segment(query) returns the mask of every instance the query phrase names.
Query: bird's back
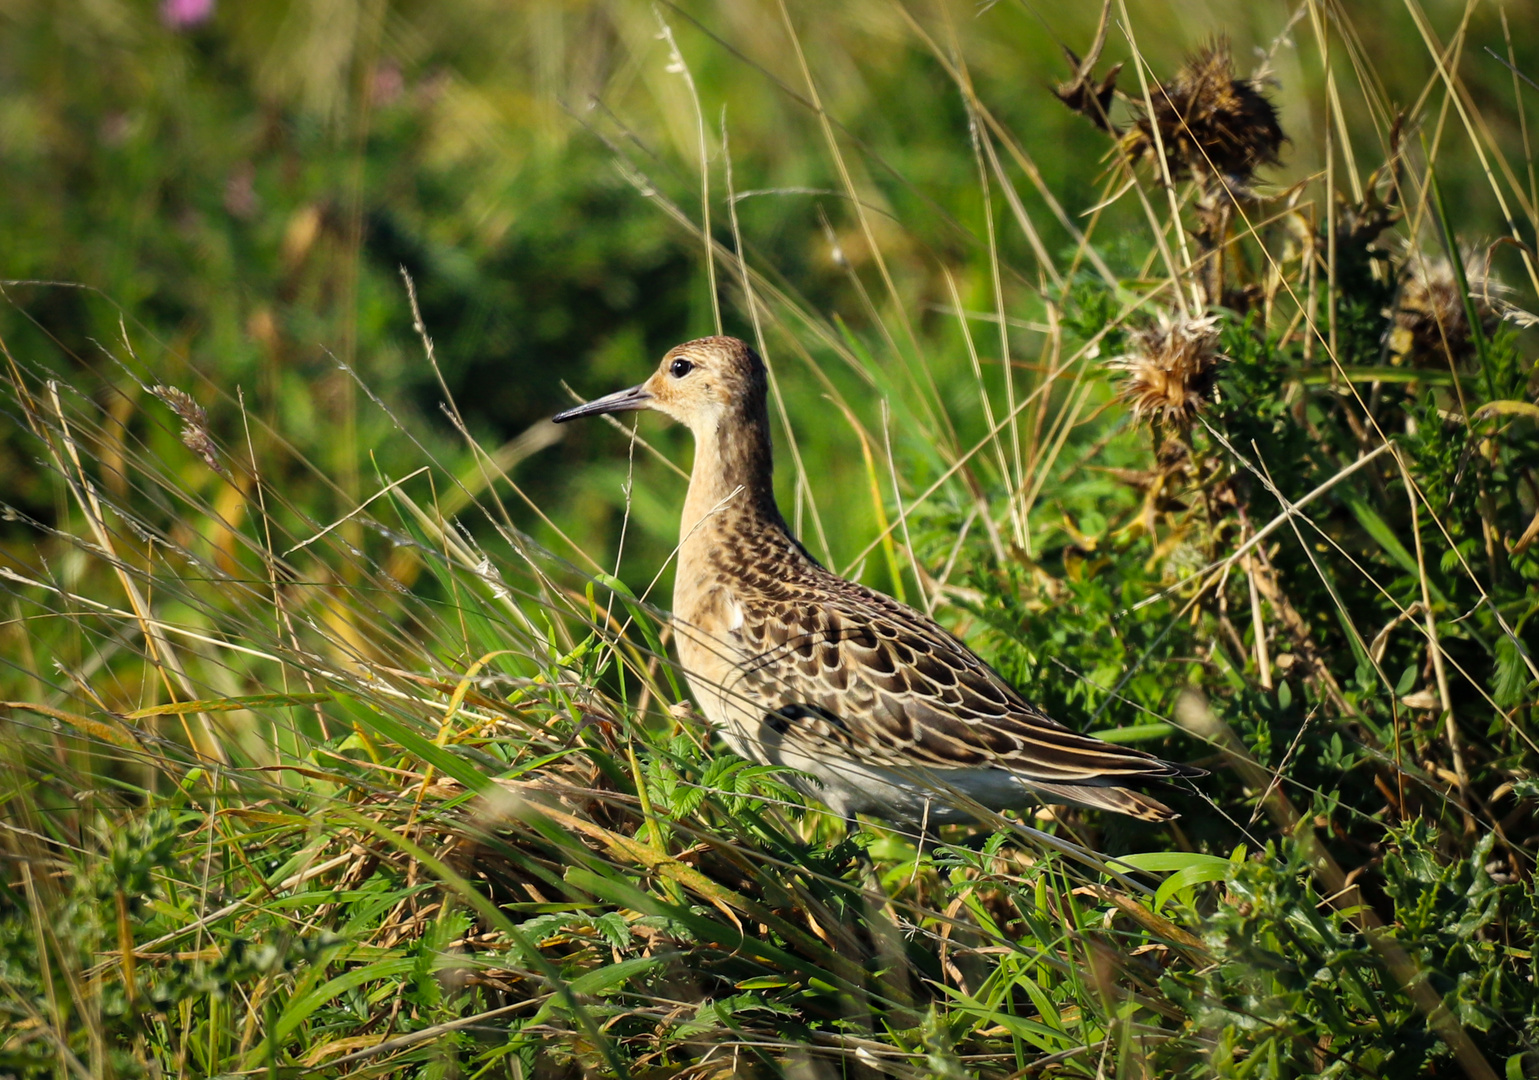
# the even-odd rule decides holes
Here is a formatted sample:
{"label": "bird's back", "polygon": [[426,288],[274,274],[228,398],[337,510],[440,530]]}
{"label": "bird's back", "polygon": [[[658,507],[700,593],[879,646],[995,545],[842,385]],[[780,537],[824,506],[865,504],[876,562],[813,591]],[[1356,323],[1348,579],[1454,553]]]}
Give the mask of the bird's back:
{"label": "bird's back", "polygon": [[[825,766],[820,799],[832,803],[880,803],[891,795],[861,798],[896,772],[900,786],[943,788],[954,784],[993,809],[1031,804],[1034,791],[1052,801],[1086,802],[1141,816],[1171,816],[1159,803],[1115,786],[1123,782],[1180,775],[1181,769],[1148,755],[1077,734],[1030,704],[991,667],[932,619],[898,601],[822,568],[778,523],[726,520],[681,553],[680,586],[676,598],[681,659],[708,719],[721,727],[736,750],[756,759]],[[828,786],[861,788],[829,796]],[[880,807],[858,806],[884,817]]]}

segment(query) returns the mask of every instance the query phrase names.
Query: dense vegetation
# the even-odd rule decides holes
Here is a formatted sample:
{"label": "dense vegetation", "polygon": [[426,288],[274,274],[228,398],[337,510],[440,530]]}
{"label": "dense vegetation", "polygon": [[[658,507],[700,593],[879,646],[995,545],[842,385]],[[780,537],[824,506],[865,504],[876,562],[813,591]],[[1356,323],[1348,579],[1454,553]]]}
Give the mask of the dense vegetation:
{"label": "dense vegetation", "polygon": [[[1025,6],[638,4],[229,4],[174,0],[159,5],[1,6],[4,291],[0,451],[0,1076],[284,1076],[1539,1077],[1539,988],[1535,988],[1539,443],[1534,357],[1536,197],[1524,109],[1539,62],[1497,9],[1439,26],[1411,2],[1358,18],[1327,4],[1177,29],[1115,4],[1046,26]],[[819,559],[929,609],[1066,724],[1210,770],[1168,798],[1185,816],[1162,826],[1053,806],[920,840],[871,821],[852,834],[764,768],[714,746],[670,661],[666,601],[686,442],[650,420],[568,445],[541,418],[583,393],[634,383],[668,343],[719,328],[753,339],[772,365],[783,506]]]}

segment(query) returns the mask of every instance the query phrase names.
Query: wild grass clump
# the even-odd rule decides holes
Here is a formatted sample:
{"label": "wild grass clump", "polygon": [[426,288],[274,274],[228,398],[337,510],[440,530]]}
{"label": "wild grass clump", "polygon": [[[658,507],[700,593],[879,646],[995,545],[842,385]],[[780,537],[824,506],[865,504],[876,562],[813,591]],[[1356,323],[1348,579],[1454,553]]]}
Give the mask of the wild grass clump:
{"label": "wild grass clump", "polygon": [[[979,188],[969,211],[930,207],[954,246],[927,249],[880,214],[873,146],[835,127],[793,17],[781,14],[804,81],[785,85],[840,192],[818,209],[838,286],[793,291],[738,212],[748,184],[693,77],[671,106],[685,150],[652,149],[614,114],[587,117],[634,189],[707,256],[727,326],[753,339],[772,367],[786,513],[819,556],[934,613],[1064,723],[1210,769],[1192,789],[1164,794],[1185,816],[1157,825],[1056,806],[919,838],[870,821],[855,833],[794,793],[781,770],[736,759],[711,740],[670,661],[665,569],[626,582],[600,553],[674,528],[675,467],[647,428],[625,432],[608,489],[585,488],[555,509],[532,496],[528,461],[555,439],[545,424],[488,448],[453,393],[408,278],[398,310],[444,400],[437,428],[342,355],[326,376],[327,399],[357,408],[300,440],[288,411],[259,408],[210,361],[177,359],[128,318],[79,365],[35,335],[4,351],[4,407],[25,473],[4,496],[0,865],[0,1074],[9,1076],[1284,1077],[1538,1076],[1534,611],[1539,610],[1539,428],[1531,335],[1535,272],[1523,242],[1467,248],[1438,186],[1452,131],[1431,136],[1436,97],[1391,123],[1372,173],[1329,73],[1330,169],[1281,187],[1281,95],[1213,44],[1175,75],[1095,76],[1109,22],[1059,98],[1096,121],[1106,189],[1066,210],[967,73],[967,40],[902,10],[889,25],[953,82],[967,120],[934,157],[960,154]],[[1317,39],[1372,70],[1350,26],[1331,17]],[[667,39],[670,78],[719,54]],[[6,285],[13,312],[32,313],[59,286]],[[1505,149],[1473,120],[1462,133],[1492,159]],[[1498,168],[1492,192],[1533,214]]]}

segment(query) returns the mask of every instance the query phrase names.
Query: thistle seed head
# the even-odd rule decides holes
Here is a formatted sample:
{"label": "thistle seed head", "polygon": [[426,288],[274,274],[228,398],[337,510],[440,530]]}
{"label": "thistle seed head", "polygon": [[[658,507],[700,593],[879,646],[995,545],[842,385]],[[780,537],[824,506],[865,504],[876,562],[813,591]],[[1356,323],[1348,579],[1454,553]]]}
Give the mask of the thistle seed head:
{"label": "thistle seed head", "polygon": [[[1403,263],[1395,306],[1384,314],[1391,319],[1386,342],[1390,352],[1399,363],[1422,367],[1446,367],[1450,358],[1457,365],[1473,359],[1476,349],[1466,306],[1451,262],[1443,256],[1430,257],[1411,253]],[[1484,335],[1490,336],[1510,306],[1503,297],[1510,289],[1480,268],[1480,257],[1471,250],[1460,253],[1470,294]]]}
{"label": "thistle seed head", "polygon": [[1278,162],[1278,152],[1285,138],[1275,108],[1252,80],[1236,80],[1228,39],[1219,37],[1191,57],[1172,80],[1150,87],[1150,111],[1137,118],[1123,143],[1134,158],[1156,155],[1156,130],[1172,177],[1194,176],[1210,187],[1221,177],[1238,194],[1243,194],[1253,180],[1256,168]]}
{"label": "thistle seed head", "polygon": [[1219,318],[1213,315],[1191,318],[1162,311],[1152,325],[1132,333],[1132,350],[1111,360],[1109,367],[1122,374],[1118,395],[1127,403],[1138,421],[1173,427],[1189,427],[1201,407],[1212,397],[1215,370],[1222,356],[1218,351]]}

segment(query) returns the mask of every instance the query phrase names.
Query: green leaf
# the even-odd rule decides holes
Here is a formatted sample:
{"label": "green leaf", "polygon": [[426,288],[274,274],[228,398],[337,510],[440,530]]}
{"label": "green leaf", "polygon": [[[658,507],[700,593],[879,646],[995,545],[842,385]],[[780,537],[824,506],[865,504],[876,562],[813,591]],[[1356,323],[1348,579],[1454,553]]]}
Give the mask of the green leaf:
{"label": "green leaf", "polygon": [[1534,420],[1539,420],[1539,406],[1525,401],[1499,400],[1489,402],[1477,410],[1471,418],[1472,422],[1481,420],[1497,415],[1507,415],[1520,416]]}
{"label": "green leaf", "polygon": [[1155,895],[1153,908],[1157,912],[1176,894],[1200,884],[1225,880],[1230,872],[1231,866],[1227,860],[1210,857],[1214,862],[1190,866],[1172,875],[1161,884]]}
{"label": "green leaf", "polygon": [[1225,880],[1234,866],[1244,858],[1244,847],[1228,858],[1199,853],[1179,852],[1162,852],[1138,853],[1116,857],[1110,862],[1126,865],[1140,871],[1172,874],[1158,887],[1152,907],[1157,913],[1170,898],[1180,891],[1204,883]]}
{"label": "green leaf", "polygon": [[1496,671],[1491,694],[1499,706],[1508,708],[1521,703],[1530,680],[1530,673],[1521,653],[1521,646],[1510,636],[1504,634],[1496,641]]}
{"label": "green leaf", "polygon": [[773,989],[783,988],[792,985],[787,978],[778,976],[764,976],[746,979],[736,984],[738,989],[747,991],[748,990]]}
{"label": "green leaf", "polygon": [[1524,778],[1513,782],[1513,795],[1520,800],[1539,800],[1539,778]]}
{"label": "green leaf", "polygon": [[[308,992],[291,999],[281,1014],[270,1036],[273,1042],[280,1045],[319,1007],[347,991],[374,981],[395,981],[411,972],[417,963],[416,957],[408,957],[381,961],[351,969]],[[265,1055],[265,1047],[258,1047],[251,1052],[255,1055]],[[249,1057],[248,1065],[258,1061],[259,1057]]]}
{"label": "green leaf", "polygon": [[125,719],[138,719],[161,716],[205,712],[225,712],[270,707],[287,707],[313,704],[333,700],[333,695],[329,693],[311,693],[291,694],[273,693],[241,697],[187,701],[152,706],[124,714]]}
{"label": "green leaf", "polygon": [[629,925],[619,912],[609,911],[592,921],[595,928],[613,948],[619,949],[628,948],[633,940]]}
{"label": "green leaf", "polygon": [[[941,985],[940,989],[954,999],[954,1008],[958,1011],[974,1017],[984,1022],[1002,1027],[1012,1035],[1049,1053],[1060,1051],[1067,1045],[1072,1045],[1073,1037],[1064,1031],[1054,1029],[1038,1022],[1009,1014],[987,1006],[976,999],[952,987]],[[1030,985],[1029,981],[1021,980],[1018,985],[1024,987]]]}
{"label": "green leaf", "polygon": [[341,693],[334,696],[337,702],[346,706],[356,722],[377,732],[385,738],[443,774],[458,781],[470,790],[480,791],[490,787],[491,781],[480,769],[451,751],[420,734],[395,717]]}
{"label": "green leaf", "polygon": [[[1108,858],[1108,862],[1120,866],[1126,866],[1139,871],[1151,873],[1167,873],[1176,872],[1218,857],[1199,853],[1185,852],[1146,852],[1123,855]],[[1229,860],[1220,860],[1227,866]]]}
{"label": "green leaf", "polygon": [[1392,529],[1374,509],[1356,492],[1346,490],[1341,492],[1340,498],[1352,512],[1366,533],[1388,553],[1402,569],[1413,575],[1419,573],[1416,560]]}
{"label": "green leaf", "polygon": [[1088,733],[1093,737],[1105,742],[1116,743],[1131,743],[1165,738],[1177,732],[1177,728],[1168,722],[1153,722],[1120,728],[1097,731]]}
{"label": "green leaf", "polygon": [[1350,382],[1375,382],[1389,384],[1449,385],[1454,381],[1450,371],[1421,368],[1396,368],[1374,365],[1334,365],[1328,368],[1314,368],[1300,371],[1292,376],[1306,385],[1334,385],[1343,377]]}
{"label": "green leaf", "polygon": [[619,990],[632,977],[663,965],[667,960],[663,957],[641,957],[603,965],[571,981],[569,987],[572,993],[598,996]]}

